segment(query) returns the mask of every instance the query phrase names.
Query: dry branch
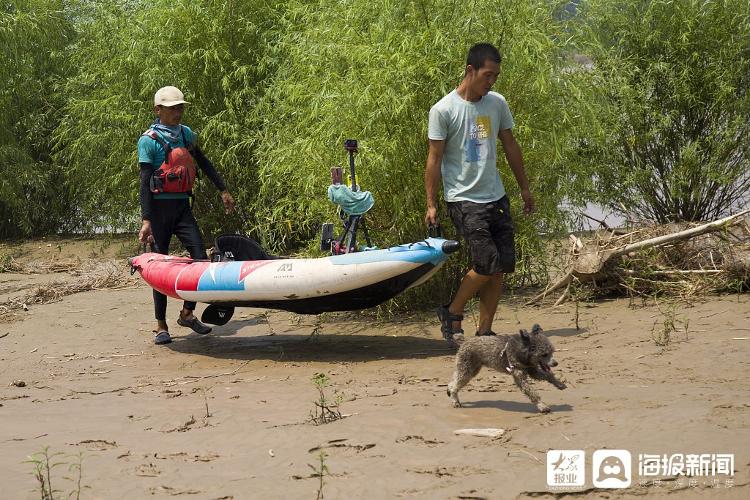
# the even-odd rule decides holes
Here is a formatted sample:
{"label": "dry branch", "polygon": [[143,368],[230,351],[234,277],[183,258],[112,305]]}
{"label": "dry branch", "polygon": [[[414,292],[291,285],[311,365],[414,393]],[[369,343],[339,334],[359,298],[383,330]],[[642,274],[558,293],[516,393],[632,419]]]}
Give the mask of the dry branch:
{"label": "dry branch", "polygon": [[24,264],[18,261],[11,256],[4,262],[0,263],[0,272],[8,272],[18,274],[29,274],[68,273],[73,273],[80,269],[82,265],[81,258],[62,260],[51,260],[43,262],[36,262]]}
{"label": "dry branch", "polygon": [[[609,232],[604,236],[582,245],[579,239],[571,235],[572,255],[570,267],[564,276],[528,301],[527,305],[534,304],[553,292],[566,288],[554,305],[563,303],[570,292],[570,286],[574,279],[582,283],[615,282],[619,287],[634,291],[632,284],[624,283],[623,278],[648,281],[654,286],[675,290],[683,289],[692,294],[708,289],[721,289],[721,279],[725,283],[730,276],[750,276],[750,229],[742,217],[750,213],[750,209],[728,217],[698,226],[633,241],[637,237],[649,236],[649,232],[643,229],[615,238]],[[689,283],[685,281],[664,282],[652,279],[659,276],[684,277],[701,277],[704,283]],[[708,234],[731,227],[734,223],[741,227],[737,231],[711,239]],[[655,260],[638,254],[650,249],[660,250]],[[682,264],[686,269],[674,264]],[[690,268],[691,264],[699,268]]]}
{"label": "dry branch", "polygon": [[86,291],[96,290],[129,288],[137,284],[137,280],[128,273],[124,263],[113,261],[93,262],[87,269],[75,268],[67,271],[76,276],[76,280],[71,282],[61,281],[52,281],[35,288],[29,293],[21,297],[13,297],[0,303],[0,320],[12,320],[15,312],[22,310],[28,310],[28,305],[40,305],[59,301],[65,296]]}
{"label": "dry branch", "polygon": [[641,241],[633,244],[627,245],[612,253],[610,257],[613,258],[632,252],[654,246],[662,245],[676,241],[688,239],[713,231],[715,231],[723,228],[728,224],[749,213],[750,209],[748,209],[728,217],[702,225],[697,227],[671,234]]}

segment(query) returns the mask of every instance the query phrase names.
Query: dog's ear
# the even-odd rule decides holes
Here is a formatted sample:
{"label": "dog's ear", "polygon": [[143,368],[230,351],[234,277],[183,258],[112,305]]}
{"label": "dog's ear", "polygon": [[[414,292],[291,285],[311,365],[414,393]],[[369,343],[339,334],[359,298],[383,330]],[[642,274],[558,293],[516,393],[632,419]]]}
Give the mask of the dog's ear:
{"label": "dog's ear", "polygon": [[528,332],[524,329],[520,329],[519,331],[522,341],[523,339],[524,344],[529,344],[530,342],[530,337]]}
{"label": "dog's ear", "polygon": [[539,324],[535,324],[532,326],[531,333],[533,335],[537,335],[542,333],[544,331],[543,330]]}

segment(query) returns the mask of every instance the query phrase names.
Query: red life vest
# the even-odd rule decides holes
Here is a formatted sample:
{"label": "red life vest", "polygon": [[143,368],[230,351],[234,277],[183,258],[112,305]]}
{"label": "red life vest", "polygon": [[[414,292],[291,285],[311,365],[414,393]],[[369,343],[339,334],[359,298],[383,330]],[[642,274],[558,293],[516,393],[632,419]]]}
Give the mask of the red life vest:
{"label": "red life vest", "polygon": [[[149,128],[143,135],[147,136],[159,143],[164,148],[165,159],[161,166],[153,172],[150,183],[150,189],[152,193],[186,193],[191,192],[195,181],[197,172],[195,161],[191,153],[192,146],[172,148],[155,130]],[[183,143],[186,143],[183,131]]]}

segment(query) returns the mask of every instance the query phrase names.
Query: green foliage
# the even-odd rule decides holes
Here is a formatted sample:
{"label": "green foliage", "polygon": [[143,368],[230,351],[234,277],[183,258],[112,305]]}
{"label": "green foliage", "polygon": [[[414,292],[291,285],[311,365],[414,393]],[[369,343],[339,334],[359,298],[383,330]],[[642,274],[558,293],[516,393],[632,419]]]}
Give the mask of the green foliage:
{"label": "green foliage", "polygon": [[[80,38],[70,58],[79,71],[66,85],[65,118],[55,132],[57,147],[56,159],[66,165],[67,183],[75,194],[76,206],[90,227],[134,228],[139,221],[136,141],[153,119],[153,94],[161,86],[175,85],[181,88],[190,102],[183,122],[197,131],[207,156],[214,161],[232,186],[240,186],[238,199],[241,203],[256,190],[250,136],[258,126],[247,111],[260,90],[257,85],[263,74],[258,62],[267,44],[263,37],[273,19],[273,6],[266,2],[163,0],[125,3],[110,0],[102,2],[80,2],[77,15]],[[219,197],[210,182],[204,178],[197,189],[197,210],[207,234],[233,223],[224,219]]]}
{"label": "green foliage", "polygon": [[322,449],[318,455],[318,465],[317,467],[310,464],[307,465],[313,470],[313,477],[318,477],[319,479],[318,488],[316,494],[316,500],[320,500],[324,498],[323,489],[325,484],[324,479],[325,476],[329,475],[329,471],[326,462],[328,456]]}
{"label": "green foliage", "polygon": [[658,302],[655,303],[662,316],[661,321],[661,325],[659,325],[660,320],[656,319],[652,328],[651,335],[655,345],[666,348],[673,341],[673,336],[682,331],[683,336],[685,341],[689,339],[689,318],[679,319],[676,317],[677,311],[677,303],[666,304],[666,310],[662,310]]}
{"label": "green foliage", "polygon": [[581,98],[588,102],[591,113],[587,127],[580,129],[577,154],[582,176],[594,179],[592,192],[599,202],[615,209],[660,222],[715,219],[734,206],[747,200],[750,178],[750,37],[750,4],[744,0],[703,1],[699,0],[591,0],[579,24],[580,51],[594,58],[592,68],[576,73],[583,81],[579,87],[590,89]]}
{"label": "green foliage", "polygon": [[[527,220],[516,213],[522,240],[529,242],[528,249],[534,252],[537,232],[560,227],[561,215],[557,208],[567,182],[559,176],[563,145],[570,126],[569,112],[562,104],[566,85],[559,68],[564,37],[554,20],[549,2],[466,2],[323,0],[316,2],[291,1],[281,22],[279,38],[268,58],[283,62],[269,83],[258,112],[264,123],[258,141],[260,189],[252,211],[256,218],[252,230],[265,236],[273,250],[293,249],[316,239],[322,222],[334,218],[334,208],[325,198],[329,168],[347,161],[342,145],[345,138],[359,138],[358,178],[363,188],[373,191],[377,203],[368,216],[369,231],[379,247],[424,238],[424,168],[427,152],[427,117],[430,107],[461,81],[468,47],[479,40],[496,43],[505,57],[496,89],[507,97],[517,123],[515,133],[524,151],[531,182],[539,200],[540,216]],[[444,296],[466,269],[464,256],[450,259],[446,272],[429,287]],[[503,160],[503,178],[515,205],[520,205],[516,182]],[[424,287],[412,293],[430,293]]]}
{"label": "green foliage", "polygon": [[[591,0],[570,20],[570,2],[487,0],[465,2],[426,0],[127,0],[16,0],[4,3],[0,15],[0,237],[27,236],[65,230],[135,229],[139,222],[136,141],[153,119],[152,96],[161,85],[177,85],[190,101],[183,122],[198,132],[203,149],[223,174],[240,207],[237,215],[225,217],[215,188],[204,178],[196,188],[195,209],[205,236],[239,229],[257,238],[274,253],[315,253],[321,222],[335,220],[335,208],[325,197],[330,167],[347,162],[343,139],[359,139],[358,173],[361,186],[373,192],[377,203],[366,219],[375,244],[382,247],[425,237],[423,176],[427,150],[427,118],[430,107],[461,81],[467,48],[478,40],[496,43],[504,57],[496,90],[507,97],[516,122],[514,133],[520,143],[539,210],[532,218],[520,215],[518,187],[503,158],[499,163],[516,220],[519,263],[511,285],[538,284],[547,278],[541,234],[550,235],[565,227],[565,214],[558,208],[563,200],[578,206],[592,200],[659,221],[712,218],[740,202],[750,186],[750,92],[750,6],[745,0],[637,0]],[[434,279],[384,306],[390,313],[416,302],[431,303],[451,295],[469,264],[465,248]],[[572,42],[594,62],[588,66],[574,62]],[[442,210],[443,226],[450,238],[454,229]]]}
{"label": "green foliage", "polygon": [[65,47],[75,38],[72,26],[63,13],[64,2],[53,0],[17,0],[3,3],[0,9],[0,178],[0,238],[42,235],[54,231],[65,225],[67,200],[60,166],[50,160],[51,134],[59,121],[63,100],[59,91],[60,83],[69,73],[71,69],[65,56]]}
{"label": "green foliage", "polygon": [[[63,479],[73,482],[73,490],[66,495],[66,498],[73,498],[80,499],[81,490],[86,486],[82,486],[83,470],[82,466],[84,456],[81,451],[77,455],[71,456],[67,456],[60,452],[51,453],[49,447],[44,447],[41,451],[29,456],[25,462],[33,465],[34,469],[33,475],[37,482],[38,492],[41,500],[52,500],[62,497],[57,493],[62,493],[62,490],[54,489],[52,483],[53,472],[55,468],[67,465],[67,470],[72,476],[63,476]],[[74,461],[68,461],[69,458],[74,458]]]}
{"label": "green foliage", "polygon": [[335,394],[332,400],[326,394],[326,390],[330,385],[330,380],[326,374],[322,373],[316,373],[311,380],[318,392],[318,400],[313,402],[315,407],[310,413],[310,422],[316,425],[320,425],[332,422],[344,418],[341,413],[339,408],[343,398],[341,394]]}
{"label": "green foliage", "polygon": [[[540,282],[538,233],[559,229],[563,221],[557,206],[568,188],[569,173],[563,162],[574,112],[563,104],[571,89],[560,67],[567,38],[554,18],[555,7],[543,0],[522,2],[480,0],[470,5],[461,2],[332,0],[277,2],[195,0],[107,1],[103,2],[38,0],[69,33],[55,39],[47,26],[44,40],[65,56],[66,81],[53,71],[45,72],[58,83],[54,111],[56,119],[44,121],[55,144],[52,157],[49,142],[40,149],[59,168],[42,170],[47,177],[56,176],[59,193],[40,196],[40,203],[60,202],[67,226],[79,229],[134,229],[139,221],[136,140],[152,119],[152,96],[156,89],[168,83],[182,88],[190,102],[183,121],[198,131],[204,149],[224,175],[240,206],[238,216],[225,217],[213,187],[205,180],[197,187],[195,208],[205,235],[240,229],[262,240],[272,251],[286,253],[315,248],[321,222],[334,218],[334,207],[325,198],[329,167],[347,162],[341,145],[346,137],[360,140],[359,180],[378,200],[367,221],[374,241],[379,247],[423,238],[425,233],[423,173],[427,150],[426,132],[428,108],[460,82],[467,48],[478,40],[498,44],[505,58],[498,90],[507,96],[517,122],[515,133],[522,146],[541,214],[532,219],[518,216],[521,282]],[[458,283],[466,266],[466,250],[452,260],[432,287],[443,295]],[[518,206],[517,187],[504,161],[501,166],[510,196]],[[423,287],[388,307],[397,308],[434,292]],[[46,233],[63,227],[52,219]],[[36,46],[35,54],[57,54]]]}

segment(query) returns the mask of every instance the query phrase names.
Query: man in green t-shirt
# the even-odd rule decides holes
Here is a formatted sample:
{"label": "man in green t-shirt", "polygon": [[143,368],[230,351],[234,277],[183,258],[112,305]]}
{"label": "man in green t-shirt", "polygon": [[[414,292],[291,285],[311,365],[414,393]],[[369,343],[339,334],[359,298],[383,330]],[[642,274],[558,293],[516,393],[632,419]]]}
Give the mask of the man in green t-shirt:
{"label": "man in green t-shirt", "polygon": [[514,121],[505,97],[491,90],[499,75],[501,58],[499,51],[491,44],[481,43],[471,47],[468,53],[464,76],[459,86],[435,104],[430,110],[428,127],[429,149],[425,172],[425,185],[427,201],[426,223],[434,226],[437,222],[437,197],[441,176],[448,213],[457,229],[468,244],[472,259],[472,267],[465,276],[453,300],[437,309],[443,337],[452,343],[453,334],[463,334],[461,327],[464,308],[469,299],[479,292],[480,299],[480,319],[476,335],[493,335],[492,324],[501,293],[504,274],[515,270],[514,228],[510,213],[510,204],[497,168],[496,138],[500,139],[507,160],[519,185],[524,203],[524,213],[529,214],[534,211],[534,201],[524,167],[521,150],[511,131]]}

